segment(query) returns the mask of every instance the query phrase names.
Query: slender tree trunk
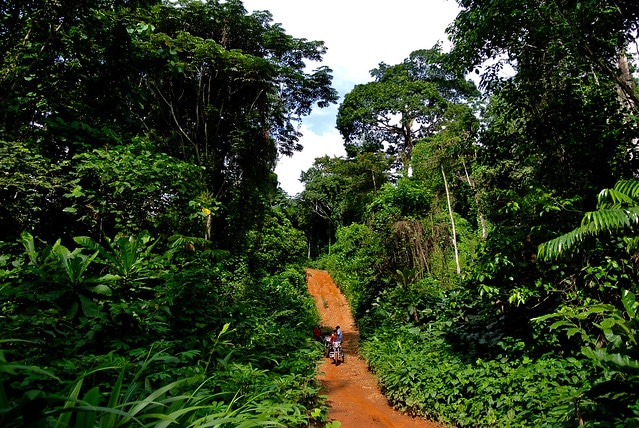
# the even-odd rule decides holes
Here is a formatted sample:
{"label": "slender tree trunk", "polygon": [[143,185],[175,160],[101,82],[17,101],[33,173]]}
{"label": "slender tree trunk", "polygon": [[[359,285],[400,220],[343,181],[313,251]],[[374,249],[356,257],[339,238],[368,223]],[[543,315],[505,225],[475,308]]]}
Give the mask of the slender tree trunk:
{"label": "slender tree trunk", "polygon": [[440,164],[446,194],[447,198],[447,202],[450,218],[452,229],[452,235],[455,257],[456,264],[457,274],[461,274],[461,270],[460,265],[457,245],[456,234],[456,230],[451,201],[449,190],[443,164]]}
{"label": "slender tree trunk", "polygon": [[206,228],[204,236],[204,239],[209,240],[211,239],[211,231],[212,221],[211,216],[210,214],[206,216]]}
{"label": "slender tree trunk", "polygon": [[627,109],[631,114],[637,112],[637,99],[630,94],[635,94],[635,84],[630,71],[627,55],[623,52],[619,57],[618,66],[621,74],[617,81],[617,89],[619,96],[620,102],[626,110]]}
{"label": "slender tree trunk", "polygon": [[[624,109],[626,110],[628,119],[631,120],[638,110],[637,99],[629,96],[629,92],[633,94],[635,93],[635,84],[630,71],[627,55],[623,52],[619,57],[619,69],[621,73],[620,79],[621,83],[617,83],[617,89],[620,102]],[[639,150],[639,139],[633,138],[631,142],[631,146],[628,149],[631,157],[634,157]]]}
{"label": "slender tree trunk", "polygon": [[475,187],[469,175],[464,159],[462,157],[462,162],[464,169],[467,181],[473,193],[473,196],[477,207],[478,217],[479,218],[482,231],[482,239],[486,240],[487,234],[487,230],[484,217],[482,212],[479,207],[478,199]]}
{"label": "slender tree trunk", "polygon": [[375,172],[372,168],[371,170],[371,176],[374,188],[374,193],[376,196],[377,192],[377,189],[375,177]]}

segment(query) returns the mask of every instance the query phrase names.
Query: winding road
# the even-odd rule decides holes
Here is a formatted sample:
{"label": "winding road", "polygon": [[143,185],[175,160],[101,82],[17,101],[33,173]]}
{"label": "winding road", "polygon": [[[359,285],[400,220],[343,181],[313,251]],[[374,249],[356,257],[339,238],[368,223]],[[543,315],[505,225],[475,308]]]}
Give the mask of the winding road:
{"label": "winding road", "polygon": [[369,371],[365,361],[358,355],[358,332],[348,302],[327,272],[321,270],[307,269],[306,274],[309,293],[313,296],[321,318],[322,325],[334,327],[340,325],[344,334],[343,346],[345,353],[345,361],[337,366],[329,359],[325,359],[319,368],[319,379],[323,388],[322,393],[328,396],[329,418],[340,422],[342,428],[372,428],[376,427],[393,428],[442,428],[439,424],[419,418],[414,418],[396,411],[389,405],[386,399],[381,393],[374,375]]}

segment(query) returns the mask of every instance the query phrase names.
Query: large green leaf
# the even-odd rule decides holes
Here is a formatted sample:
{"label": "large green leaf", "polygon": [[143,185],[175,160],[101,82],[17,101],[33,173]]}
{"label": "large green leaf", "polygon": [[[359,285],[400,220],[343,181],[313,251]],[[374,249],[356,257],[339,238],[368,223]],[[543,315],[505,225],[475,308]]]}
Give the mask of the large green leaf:
{"label": "large green leaf", "polygon": [[637,316],[637,309],[639,309],[639,302],[637,302],[634,293],[628,290],[622,290],[622,298],[621,300],[626,312],[631,320],[636,320]]}
{"label": "large green leaf", "polygon": [[617,353],[610,353],[605,349],[601,348],[595,349],[585,347],[581,349],[584,355],[600,364],[611,364],[620,369],[630,368],[633,369],[639,369],[639,360],[635,359],[628,355]]}
{"label": "large green leaf", "polygon": [[[538,250],[538,257],[547,260],[552,260],[573,249],[588,236],[598,236],[604,233],[612,233],[625,239],[627,230],[632,234],[633,228],[639,225],[639,201],[635,196],[639,187],[639,181],[619,181],[613,189],[604,189],[599,196],[598,210],[586,213],[583,218],[580,226],[572,231],[539,245]],[[636,243],[636,235],[632,235],[624,241],[629,245],[628,250],[635,248],[632,243]]]}

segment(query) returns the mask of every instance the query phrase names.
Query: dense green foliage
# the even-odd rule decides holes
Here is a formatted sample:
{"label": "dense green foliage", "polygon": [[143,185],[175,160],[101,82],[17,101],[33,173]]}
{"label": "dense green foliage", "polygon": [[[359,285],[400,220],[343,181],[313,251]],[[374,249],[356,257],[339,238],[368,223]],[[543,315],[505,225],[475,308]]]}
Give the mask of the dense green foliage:
{"label": "dense green foliage", "polygon": [[[638,98],[632,45],[639,29],[639,7],[635,1],[581,0],[568,1],[458,0],[462,10],[448,30],[453,46],[448,54],[439,46],[413,52],[400,65],[381,64],[371,72],[372,82],[360,84],[345,96],[336,120],[347,150],[347,158],[320,157],[301,177],[306,189],[294,200],[276,188],[276,156],[300,150],[298,123],[315,106],[324,107],[337,100],[328,67],[308,71],[305,61],[322,61],[324,43],[291,37],[264,12],[248,15],[240,1],[6,1],[0,4],[0,275],[0,426],[304,426],[325,421],[325,409],[315,377],[315,363],[321,352],[308,334],[318,317],[307,293],[301,263],[310,255],[332,274],[352,304],[361,334],[361,349],[392,405],[404,411],[458,426],[639,426],[639,325]],[[479,73],[481,93],[465,75]]]}
{"label": "dense green foliage", "polygon": [[[639,356],[637,348],[639,273],[637,266],[637,95],[633,51],[638,25],[639,7],[633,2],[583,1],[524,2],[507,0],[458,1],[463,9],[448,30],[454,45],[449,54],[414,56],[394,67],[380,65],[372,83],[358,86],[344,98],[337,124],[352,154],[389,147],[410,170],[369,196],[359,218],[338,226],[334,243],[321,259],[352,302],[363,339],[362,350],[391,403],[400,409],[458,426],[639,426]],[[449,100],[446,108],[403,134],[390,121],[411,124],[398,106],[410,107],[427,82],[431,92],[415,104],[424,109],[438,105],[432,100]],[[484,98],[480,104],[468,97],[450,98],[447,91],[456,80],[455,69],[479,74]],[[421,82],[393,80],[393,91],[384,86],[383,71],[400,70],[418,56],[423,74],[414,75]]]}
{"label": "dense green foliage", "polygon": [[0,5],[0,261],[0,425],[4,427],[176,426],[300,426],[326,418],[315,375],[315,363],[321,352],[309,333],[318,318],[301,266],[307,247],[304,234],[295,227],[274,173],[276,157],[301,150],[297,124],[315,106],[324,107],[336,101],[330,69],[323,66],[309,72],[305,61],[322,61],[324,43],[291,37],[265,11],[248,15],[240,1],[101,1],[63,2],[9,0]]}
{"label": "dense green foliage", "polygon": [[[0,63],[0,141],[24,146],[24,158],[11,169],[60,163],[66,189],[55,174],[44,180],[26,176],[3,177],[0,198],[3,207],[2,220],[52,240],[61,235],[87,234],[99,240],[101,232],[111,235],[129,228],[145,228],[166,236],[173,233],[194,234],[187,221],[178,225],[170,218],[148,219],[156,214],[171,217],[170,212],[185,212],[184,197],[194,200],[200,195],[202,208],[214,209],[207,232],[221,246],[232,251],[244,251],[246,233],[259,225],[274,195],[277,181],[273,173],[277,153],[288,154],[301,149],[296,125],[316,104],[323,108],[336,100],[336,92],[331,86],[331,70],[324,66],[307,72],[305,61],[319,61],[325,51],[324,43],[291,37],[264,12],[247,15],[240,1],[178,2],[157,0],[140,2],[89,1],[71,5],[46,2],[5,2],[2,26],[4,56]],[[31,211],[35,202],[42,217],[56,220],[31,222],[13,214]],[[35,180],[43,187],[38,193],[48,196],[39,200],[26,189]],[[115,213],[103,213],[104,204],[114,202],[114,196],[120,199]],[[63,210],[73,203],[62,198],[67,193],[76,197],[75,211]],[[1,239],[16,238],[15,230],[3,229]],[[136,199],[141,190],[151,193],[146,201]],[[76,224],[74,231],[65,230],[64,224]],[[135,204],[137,212],[127,211]]]}
{"label": "dense green foliage", "polygon": [[443,129],[444,118],[452,103],[458,103],[478,93],[475,85],[465,80],[452,70],[447,68],[445,62],[441,61],[442,55],[439,45],[427,50],[414,51],[402,64],[391,66],[381,63],[378,68],[371,71],[374,82],[358,85],[346,95],[339,109],[337,119],[337,127],[344,138],[347,151],[351,156],[358,152],[374,151],[383,149],[385,144],[389,153],[396,156],[397,163],[407,170],[413,148],[418,140],[431,136]]}
{"label": "dense green foliage", "polygon": [[313,300],[306,294],[305,275],[293,266],[280,273],[259,277],[249,275],[246,262],[230,259],[217,251],[185,251],[182,239],[174,240],[170,246],[143,233],[135,237],[120,236],[102,245],[87,237],[77,237],[72,251],[59,242],[42,249],[28,233],[22,235],[23,255],[3,260],[2,282],[3,304],[2,382],[0,386],[3,427],[57,420],[80,427],[90,417],[102,426],[127,426],[132,419],[154,427],[163,420],[182,424],[219,419],[233,424],[269,421],[285,426],[307,423],[319,389],[315,379],[315,359],[320,355],[306,328],[317,321]]}
{"label": "dense green foliage", "polygon": [[312,252],[315,256],[321,253],[319,249],[334,242],[336,230],[339,226],[348,225],[359,220],[365,212],[367,206],[389,180],[391,175],[389,169],[393,159],[383,153],[359,153],[352,158],[347,159],[323,157],[315,160],[313,167],[302,173],[301,181],[305,184],[305,188],[299,196],[297,213],[301,220],[299,227],[304,229],[310,246],[314,247]]}

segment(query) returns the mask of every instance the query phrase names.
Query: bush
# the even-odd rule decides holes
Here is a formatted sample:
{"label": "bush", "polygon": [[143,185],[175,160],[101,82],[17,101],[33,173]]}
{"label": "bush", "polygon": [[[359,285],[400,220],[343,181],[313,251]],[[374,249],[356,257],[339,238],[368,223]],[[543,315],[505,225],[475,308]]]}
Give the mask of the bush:
{"label": "bush", "polygon": [[511,427],[552,425],[566,423],[570,426],[577,423],[579,398],[589,383],[587,363],[573,359],[567,360],[548,357],[536,360],[525,358],[513,360],[506,356],[491,360],[467,362],[452,350],[444,338],[445,324],[438,322],[422,328],[405,326],[391,329],[379,329],[374,336],[361,344],[361,350],[379,380],[385,395],[396,408],[414,415],[419,415],[460,426],[490,426]]}
{"label": "bush", "polygon": [[227,253],[182,245],[184,238],[179,238],[160,253],[161,244],[144,233],[137,236],[106,239],[102,245],[86,237],[75,238],[76,248],[70,249],[60,243],[38,246],[36,238],[23,234],[24,254],[3,254],[0,288],[3,322],[0,327],[2,338],[22,338],[8,341],[0,348],[0,426],[41,425],[86,426],[96,422],[108,426],[127,426],[134,421],[145,427],[172,420],[184,425],[217,421],[233,425],[269,423],[274,426],[298,426],[308,424],[311,413],[320,418],[323,411],[314,369],[321,352],[310,334],[318,318],[312,299],[307,294],[303,269],[291,267],[273,275],[252,276],[244,258],[229,258]]}

